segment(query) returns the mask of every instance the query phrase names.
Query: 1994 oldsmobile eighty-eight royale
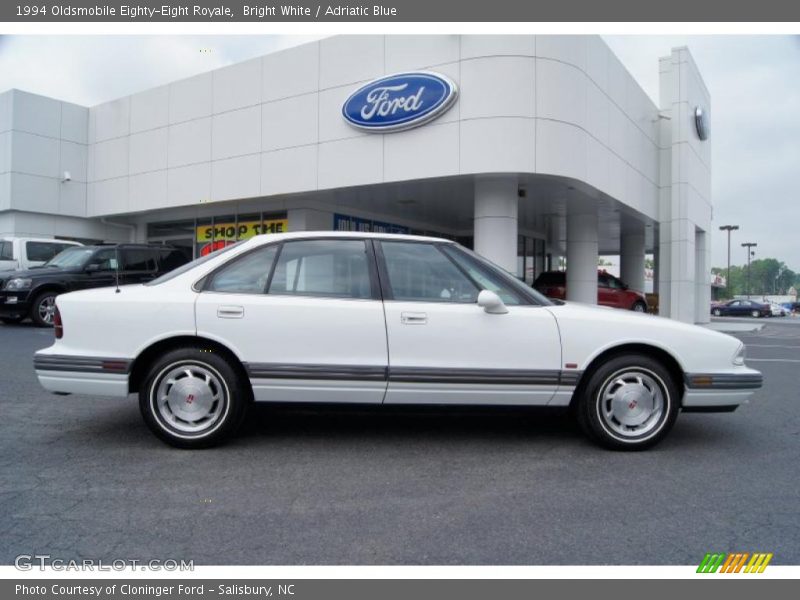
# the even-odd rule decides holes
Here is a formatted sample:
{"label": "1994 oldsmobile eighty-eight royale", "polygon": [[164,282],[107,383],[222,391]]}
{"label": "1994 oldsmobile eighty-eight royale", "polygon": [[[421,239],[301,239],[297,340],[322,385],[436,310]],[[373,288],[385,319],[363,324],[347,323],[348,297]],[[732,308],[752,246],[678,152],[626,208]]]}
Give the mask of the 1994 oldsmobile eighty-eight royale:
{"label": "1994 oldsmobile eighty-eight royale", "polygon": [[435,238],[361,233],[307,232],[257,236],[199,259],[146,284],[81,291],[58,296],[54,345],[35,353],[35,370],[42,385],[53,392],[125,397],[137,392],[144,420],[159,438],[177,447],[208,447],[232,435],[252,402],[313,402],[387,404],[571,406],[585,432],[599,444],[618,449],[649,448],[668,433],[680,410],[731,411],[762,385],[762,374],[744,365],[744,346],[738,339],[703,328],[648,315],[572,303],[554,303],[488,261],[452,242]]}

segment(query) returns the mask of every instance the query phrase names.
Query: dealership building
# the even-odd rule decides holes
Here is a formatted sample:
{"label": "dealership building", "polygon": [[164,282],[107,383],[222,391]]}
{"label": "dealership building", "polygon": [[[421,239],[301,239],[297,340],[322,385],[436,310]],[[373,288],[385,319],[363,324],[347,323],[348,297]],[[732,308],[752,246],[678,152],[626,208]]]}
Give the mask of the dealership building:
{"label": "dealership building", "polygon": [[[621,278],[632,288],[644,290],[645,257],[652,254],[660,314],[687,322],[708,321],[711,217],[709,94],[688,49],[676,48],[659,62],[660,100],[656,106],[599,36],[440,35],[432,36],[337,36],[267,55],[88,108],[14,89],[0,94],[0,235],[171,243],[197,256],[237,239],[283,230],[348,230],[430,234],[458,240],[529,282],[542,272],[566,264],[568,299],[596,303],[598,256],[619,254]],[[427,96],[436,84],[444,90],[433,111]]]}

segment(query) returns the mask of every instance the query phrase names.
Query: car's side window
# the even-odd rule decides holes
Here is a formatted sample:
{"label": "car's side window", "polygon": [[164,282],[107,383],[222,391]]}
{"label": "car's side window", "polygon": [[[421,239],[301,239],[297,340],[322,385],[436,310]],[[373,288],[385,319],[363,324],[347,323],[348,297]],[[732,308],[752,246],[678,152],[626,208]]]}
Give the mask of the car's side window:
{"label": "car's side window", "polygon": [[55,256],[60,250],[59,244],[48,242],[36,242],[30,241],[26,243],[26,254],[29,261],[41,261],[46,262]]}
{"label": "car's side window", "polygon": [[423,243],[381,241],[381,245],[386,265],[389,286],[394,299],[406,301],[442,302],[475,303],[480,289],[449,259],[434,245]]}
{"label": "car's side window", "polygon": [[112,248],[97,251],[88,262],[87,265],[97,265],[97,270],[102,271],[113,270],[117,270],[117,257],[118,251]]}
{"label": "car's side window", "polygon": [[517,305],[521,303],[519,295],[498,278],[476,264],[467,256],[444,245],[441,250],[457,263],[469,276],[474,281],[483,289],[489,290],[498,294],[505,304],[510,305]]}
{"label": "car's side window", "polygon": [[0,243],[0,260],[13,260],[13,245],[11,241],[4,241]]}
{"label": "car's side window", "polygon": [[256,250],[239,258],[234,259],[215,272],[205,289],[209,291],[231,293],[254,294],[265,294],[268,279],[277,251],[277,245],[270,245]]}
{"label": "car's side window", "polygon": [[151,272],[156,270],[155,250],[146,248],[134,248],[130,249],[125,249],[120,252],[121,256],[121,270],[128,272]]}
{"label": "car's side window", "polygon": [[267,293],[272,294],[361,299],[372,299],[369,264],[366,245],[363,240],[322,239],[287,242],[283,244]]}

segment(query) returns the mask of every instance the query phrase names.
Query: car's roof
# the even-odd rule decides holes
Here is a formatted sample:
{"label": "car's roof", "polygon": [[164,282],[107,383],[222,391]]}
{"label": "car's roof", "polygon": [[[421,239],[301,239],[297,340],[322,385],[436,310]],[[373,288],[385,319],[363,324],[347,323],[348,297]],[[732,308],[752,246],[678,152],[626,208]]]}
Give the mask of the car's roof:
{"label": "car's roof", "polygon": [[290,232],[258,235],[253,238],[259,241],[256,243],[265,243],[275,241],[293,239],[320,238],[340,238],[377,239],[440,242],[452,242],[452,240],[434,237],[405,234],[382,233],[353,231],[298,231],[296,232]]}

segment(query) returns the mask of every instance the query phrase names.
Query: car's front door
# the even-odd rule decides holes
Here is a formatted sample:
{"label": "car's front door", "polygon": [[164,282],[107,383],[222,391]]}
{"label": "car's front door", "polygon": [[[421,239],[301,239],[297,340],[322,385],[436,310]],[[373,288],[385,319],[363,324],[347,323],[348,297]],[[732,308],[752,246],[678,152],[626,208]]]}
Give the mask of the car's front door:
{"label": "car's front door", "polygon": [[[377,243],[389,344],[389,383],[385,403],[486,404],[512,404],[545,405],[552,399],[559,385],[561,366],[561,345],[555,317],[545,308],[534,304],[495,270],[452,245],[403,241],[382,241]],[[475,303],[482,288],[494,291],[507,303],[507,314],[489,314]]]}
{"label": "car's front door", "polygon": [[70,279],[69,286],[70,291],[73,290],[88,289],[111,286],[115,285],[117,279],[118,257],[118,249],[111,247],[99,250],[92,255],[88,262],[84,265],[83,270]]}
{"label": "car's front door", "polygon": [[244,363],[256,400],[286,402],[334,402],[381,403],[385,394],[388,359],[385,322],[372,248],[361,239],[323,238],[270,244],[233,259],[208,278],[196,302],[196,322],[198,335],[217,340],[233,350]]}
{"label": "car's front door", "polygon": [[598,304],[615,308],[618,308],[620,303],[618,291],[614,287],[614,283],[612,278],[606,274],[598,274]]}

